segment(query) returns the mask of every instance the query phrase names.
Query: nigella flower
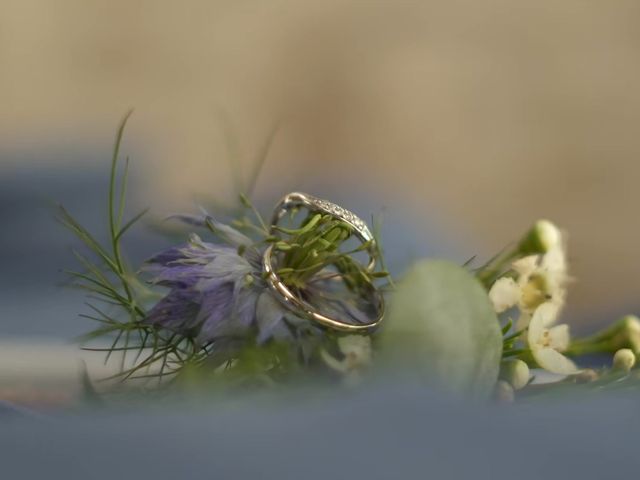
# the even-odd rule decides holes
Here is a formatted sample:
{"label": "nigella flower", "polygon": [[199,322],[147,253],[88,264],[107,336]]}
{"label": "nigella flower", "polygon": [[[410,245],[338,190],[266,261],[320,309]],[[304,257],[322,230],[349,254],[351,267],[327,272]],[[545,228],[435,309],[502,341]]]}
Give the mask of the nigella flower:
{"label": "nigella flower", "polygon": [[[169,288],[168,292],[148,313],[145,322],[195,338],[198,343],[205,344],[219,340],[246,336],[253,329],[257,329],[257,341],[261,343],[271,338],[288,339],[293,335],[290,326],[300,322],[282,307],[268,290],[261,276],[261,254],[249,238],[233,228],[206,217],[206,221],[211,222],[227,244],[221,245],[206,242],[193,233],[187,243],[170,248],[149,259],[143,270],[153,275],[150,283]],[[193,225],[203,223],[195,217],[180,217]]]}
{"label": "nigella flower", "polygon": [[[322,336],[319,327],[307,320],[298,317],[281,305],[262,278],[262,252],[250,238],[230,226],[220,223],[205,215],[204,217],[178,216],[182,221],[197,227],[208,226],[225,244],[215,244],[204,241],[193,233],[187,243],[169,248],[148,260],[144,270],[152,275],[151,283],[169,289],[168,293],[147,313],[146,322],[195,339],[199,345],[233,343],[253,336],[258,344],[273,340],[290,342],[297,347],[304,358],[308,358]],[[323,279],[321,271],[318,278],[313,278],[301,293],[308,302],[320,308],[323,312],[360,323],[368,322],[366,310],[361,304],[363,299],[345,298],[336,293],[333,281]]]}

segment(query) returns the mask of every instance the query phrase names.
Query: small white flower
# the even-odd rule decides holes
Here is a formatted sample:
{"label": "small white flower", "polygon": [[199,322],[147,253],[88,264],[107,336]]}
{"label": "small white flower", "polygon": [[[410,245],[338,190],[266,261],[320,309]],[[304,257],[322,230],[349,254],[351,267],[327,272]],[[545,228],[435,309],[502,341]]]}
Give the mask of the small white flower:
{"label": "small white flower", "polygon": [[566,286],[568,278],[565,247],[557,246],[540,257],[526,257],[514,263],[514,269],[519,272],[518,282],[522,290],[520,301],[520,308],[523,312],[531,313],[542,303],[550,302],[554,303],[560,307],[564,306],[566,298]]}
{"label": "small white flower", "polygon": [[341,336],[337,341],[340,350],[345,356],[345,361],[349,368],[358,368],[369,365],[371,362],[371,339],[367,336],[357,335]]}
{"label": "small white flower", "polygon": [[338,347],[343,356],[341,360],[337,359],[324,350],[321,351],[321,355],[325,363],[332,369],[342,374],[345,383],[352,385],[359,383],[361,376],[361,372],[371,364],[372,356],[371,341],[369,337],[360,335],[349,335],[338,338],[337,342]]}
{"label": "small white flower", "polygon": [[617,350],[613,358],[613,368],[624,372],[628,372],[632,369],[636,362],[636,357],[633,351],[627,348]]}
{"label": "small white flower", "polygon": [[553,325],[557,319],[560,306],[552,302],[546,302],[537,307],[530,321],[527,336],[528,345],[535,360],[540,367],[553,373],[568,375],[575,374],[580,371],[573,362],[561,353],[568,348],[570,339],[568,325],[564,324],[558,325]]}
{"label": "small white flower", "polygon": [[560,308],[564,305],[566,298],[566,286],[569,279],[567,271],[566,252],[565,246],[560,234],[554,226],[554,235],[549,234],[548,248],[545,254],[539,255],[531,255],[518,259],[512,263],[511,268],[515,274],[515,279],[510,277],[502,277],[495,282],[488,293],[496,312],[501,313],[517,305],[520,312],[520,316],[517,323],[517,328],[522,329],[526,328],[534,311],[542,304],[550,302],[555,304]]}

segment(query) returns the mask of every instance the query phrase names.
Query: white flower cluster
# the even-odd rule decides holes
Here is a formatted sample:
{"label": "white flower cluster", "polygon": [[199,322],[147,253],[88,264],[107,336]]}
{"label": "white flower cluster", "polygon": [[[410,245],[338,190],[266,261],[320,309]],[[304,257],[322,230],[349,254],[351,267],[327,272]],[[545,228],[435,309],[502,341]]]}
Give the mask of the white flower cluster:
{"label": "white flower cluster", "polygon": [[343,381],[347,386],[354,386],[360,383],[362,379],[362,374],[365,369],[370,366],[372,359],[372,354],[371,341],[369,337],[360,335],[347,335],[337,339],[338,348],[343,356],[343,359],[337,359],[330,354],[325,350],[321,351],[322,358],[328,367],[342,375]]}
{"label": "white flower cluster", "polygon": [[567,324],[555,325],[566,300],[566,287],[569,279],[567,271],[566,246],[562,235],[558,228],[549,221],[541,220],[535,224],[533,228],[525,238],[527,246],[534,243],[540,253],[525,256],[514,261],[509,272],[494,283],[489,292],[489,296],[496,312],[501,313],[514,307],[520,312],[515,329],[527,332],[525,338],[532,355],[538,365],[548,371],[566,375],[578,373],[578,369],[572,361],[562,354],[569,346],[569,328]]}

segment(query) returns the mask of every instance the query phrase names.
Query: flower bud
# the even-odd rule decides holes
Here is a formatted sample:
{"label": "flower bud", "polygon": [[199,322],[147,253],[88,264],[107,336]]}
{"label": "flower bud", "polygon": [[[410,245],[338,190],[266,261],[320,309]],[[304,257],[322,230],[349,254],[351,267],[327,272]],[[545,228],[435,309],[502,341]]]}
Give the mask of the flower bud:
{"label": "flower bud", "polygon": [[516,391],[524,387],[528,384],[530,377],[530,371],[528,365],[522,360],[517,359],[501,362],[500,378],[509,383]]}
{"label": "flower bud", "polygon": [[529,255],[544,254],[561,243],[561,234],[558,228],[551,222],[547,220],[538,220],[522,239],[518,245],[518,252],[524,256]]}
{"label": "flower bud", "polygon": [[508,404],[513,403],[515,399],[515,395],[513,387],[505,381],[499,380],[496,384],[494,392],[494,398],[497,403],[502,404]]}
{"label": "flower bud", "polygon": [[633,315],[628,315],[622,318],[622,322],[624,326],[623,331],[624,338],[625,342],[625,347],[629,347],[634,353],[640,353],[640,319]]}
{"label": "flower bud", "polygon": [[613,358],[613,369],[618,370],[625,372],[628,372],[632,369],[636,362],[636,357],[632,350],[627,348],[623,348],[616,352]]}

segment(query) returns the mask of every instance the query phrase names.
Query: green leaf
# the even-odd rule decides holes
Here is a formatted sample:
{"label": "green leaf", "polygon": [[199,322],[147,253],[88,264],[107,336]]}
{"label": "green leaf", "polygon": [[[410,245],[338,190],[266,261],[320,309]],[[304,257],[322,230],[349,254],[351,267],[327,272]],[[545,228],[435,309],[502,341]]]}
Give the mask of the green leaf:
{"label": "green leaf", "polygon": [[126,232],[146,214],[150,210],[149,208],[145,208],[128,221],[118,232],[115,237],[115,241],[119,241]]}
{"label": "green leaf", "polygon": [[384,354],[410,378],[437,385],[451,391],[475,398],[485,398],[489,396],[498,377],[502,346],[501,329],[485,290],[477,279],[461,267],[447,261],[421,261],[413,266],[401,281],[393,297],[389,315],[381,339]]}

